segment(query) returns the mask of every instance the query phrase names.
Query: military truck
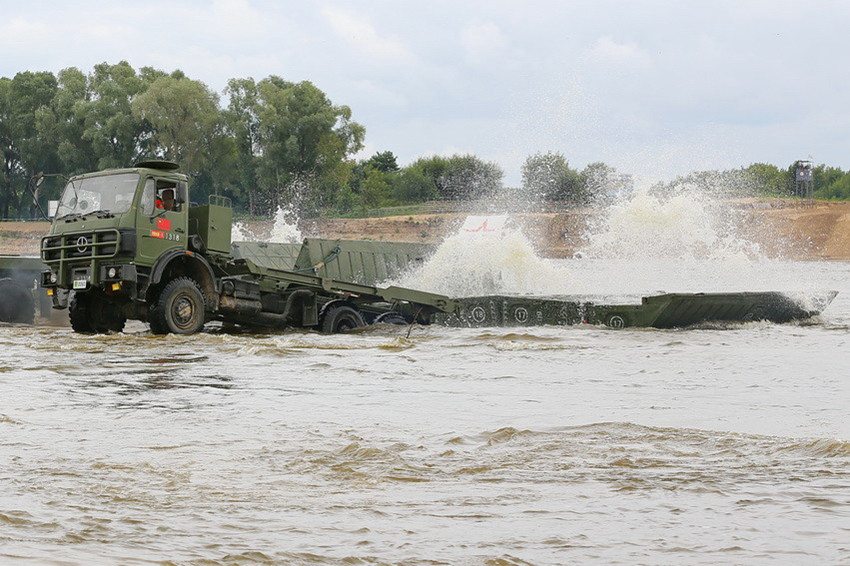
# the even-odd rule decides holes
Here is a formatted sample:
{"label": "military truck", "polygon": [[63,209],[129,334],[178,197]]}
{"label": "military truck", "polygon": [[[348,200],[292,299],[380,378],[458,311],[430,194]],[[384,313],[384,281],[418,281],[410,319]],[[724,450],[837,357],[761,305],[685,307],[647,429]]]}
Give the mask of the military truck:
{"label": "military truck", "polygon": [[76,176],[69,181],[60,200],[51,228],[41,243],[41,258],[46,266],[41,282],[57,308],[69,308],[70,323],[76,332],[95,333],[122,330],[127,319],[146,321],[154,333],[194,334],[209,320],[269,327],[295,326],[338,332],[376,321],[428,321],[432,313],[454,308],[447,297],[395,287],[381,288],[374,285],[423,259],[430,248],[421,245],[312,240],[302,244],[243,243],[231,245],[232,208],[228,198],[214,196],[204,205],[190,205],[187,177],[178,172],[176,163],[149,160],[128,169],[115,169]]}
{"label": "military truck", "polygon": [[192,334],[212,320],[247,326],[311,328],[326,332],[341,332],[376,322],[438,324],[453,326],[503,326],[601,324],[616,328],[631,326],[682,327],[707,320],[740,321],[765,319],[780,322],[815,315],[831,301],[833,294],[806,309],[779,293],[669,294],[643,298],[638,305],[602,305],[577,297],[520,297],[498,296],[457,298],[381,284],[424,261],[434,248],[421,244],[312,239],[292,244],[231,242],[232,208],[229,199],[212,195],[206,205],[190,204],[188,179],[172,162],[148,161],[127,169],[115,169],[81,175],[68,180],[48,234],[41,240],[41,261],[47,266],[40,279],[55,308],[68,308],[71,325],[76,332],[97,333],[122,330],[128,318],[148,322],[152,333]]}

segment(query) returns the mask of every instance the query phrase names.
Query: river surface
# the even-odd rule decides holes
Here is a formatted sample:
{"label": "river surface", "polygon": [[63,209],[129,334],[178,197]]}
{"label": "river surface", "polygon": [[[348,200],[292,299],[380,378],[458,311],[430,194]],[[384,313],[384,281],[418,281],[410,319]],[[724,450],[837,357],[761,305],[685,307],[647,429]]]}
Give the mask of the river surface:
{"label": "river surface", "polygon": [[[819,319],[799,324],[752,323],[676,330],[608,329],[591,326],[500,329],[411,328],[381,325],[343,336],[296,331],[271,334],[227,333],[213,325],[206,333],[187,337],[150,335],[141,323],[130,323],[121,335],[81,336],[64,327],[0,325],[0,564],[570,564],[850,564],[850,265],[842,263],[776,263],[747,280],[756,288],[833,288],[841,293]],[[679,289],[648,274],[674,270],[673,266],[635,269],[614,261],[564,261],[555,266],[591,288],[618,282],[637,291],[725,290],[711,267]]]}

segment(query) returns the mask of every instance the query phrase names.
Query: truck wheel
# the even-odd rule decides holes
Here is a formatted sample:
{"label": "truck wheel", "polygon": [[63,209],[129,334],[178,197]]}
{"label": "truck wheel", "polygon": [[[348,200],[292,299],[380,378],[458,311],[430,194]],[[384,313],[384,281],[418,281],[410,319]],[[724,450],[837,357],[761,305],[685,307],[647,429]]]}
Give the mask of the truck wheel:
{"label": "truck wheel", "polygon": [[21,323],[32,324],[34,320],[35,309],[34,300],[31,291],[19,282],[12,279],[0,279],[0,321],[12,323]]}
{"label": "truck wheel", "polygon": [[115,332],[122,332],[126,322],[126,318],[123,313],[120,306],[115,304],[107,300],[105,300],[89,307],[92,314],[92,324],[96,332],[100,333]]}
{"label": "truck wheel", "polygon": [[192,334],[201,330],[205,322],[205,301],[203,293],[197,283],[192,279],[185,277],[179,277],[166,284],[149,313],[149,321],[152,333],[159,334],[173,333],[178,334]]}
{"label": "truck wheel", "polygon": [[374,321],[374,324],[383,323],[387,324],[400,325],[408,325],[409,321],[401,314],[396,312],[391,311],[380,314]]}
{"label": "truck wheel", "polygon": [[78,333],[95,333],[91,323],[89,313],[89,308],[90,298],[88,294],[82,293],[74,293],[69,306],[69,318],[73,330]]}
{"label": "truck wheel", "polygon": [[330,307],[324,315],[321,324],[321,331],[327,333],[339,333],[348,331],[356,328],[365,326],[364,320],[358,311],[347,305],[341,304]]}
{"label": "truck wheel", "polygon": [[120,306],[111,301],[105,294],[97,290],[92,290],[85,293],[74,293],[69,308],[69,317],[73,331],[80,333],[95,333],[122,332],[127,319],[121,310]]}

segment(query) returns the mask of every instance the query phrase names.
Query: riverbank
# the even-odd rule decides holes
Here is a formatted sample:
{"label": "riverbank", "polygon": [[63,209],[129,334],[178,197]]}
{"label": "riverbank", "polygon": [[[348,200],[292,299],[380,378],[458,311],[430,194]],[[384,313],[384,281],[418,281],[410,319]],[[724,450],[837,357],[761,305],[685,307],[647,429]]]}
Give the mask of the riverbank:
{"label": "riverbank", "polygon": [[[803,208],[792,202],[773,199],[748,199],[724,203],[724,216],[740,236],[757,244],[765,255],[793,260],[827,260],[850,261],[850,202],[816,202],[814,207]],[[330,238],[437,243],[460,226],[467,215],[461,214],[431,214],[359,219],[328,218],[307,220],[300,223],[299,228],[303,235]],[[542,257],[570,257],[585,246],[589,227],[600,220],[600,213],[590,209],[577,209],[566,212],[530,214],[518,214],[514,218],[533,242]],[[47,222],[1,222],[0,227],[0,254],[38,255],[40,238],[48,229]],[[248,223],[248,228],[257,234],[270,233],[270,222]]]}

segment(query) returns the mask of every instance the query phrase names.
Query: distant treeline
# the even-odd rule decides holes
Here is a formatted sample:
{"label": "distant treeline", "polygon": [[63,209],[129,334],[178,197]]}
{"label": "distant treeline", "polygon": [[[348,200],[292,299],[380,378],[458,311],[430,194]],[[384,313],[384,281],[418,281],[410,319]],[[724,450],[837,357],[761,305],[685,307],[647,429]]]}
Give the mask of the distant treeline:
{"label": "distant treeline", "polygon": [[[41,173],[46,179],[36,194],[41,205],[57,197],[66,177],[83,172],[128,166],[145,159],[158,158],[177,162],[193,180],[192,199],[204,203],[210,194],[229,196],[238,210],[252,214],[267,214],[279,205],[289,205],[303,213],[342,213],[435,200],[478,200],[507,192],[533,202],[544,200],[592,203],[628,188],[631,180],[604,163],[592,163],[580,171],[571,168],[562,153],[543,152],[527,157],[522,169],[523,186],[505,191],[501,167],[472,155],[422,157],[402,168],[390,150],[360,161],[352,157],[364,147],[365,127],[353,120],[350,107],[335,104],[311,82],[292,83],[274,75],[261,80],[231,79],[221,96],[179,70],[169,73],[149,67],[136,70],[124,61],[114,65],[102,63],[87,74],[74,67],[58,72],[20,72],[12,78],[0,78],[0,146],[3,152],[3,168],[0,180],[0,217],[35,217],[31,179]],[[672,183],[710,184],[746,194],[786,196],[793,190],[793,171],[756,163],[742,170],[696,173]],[[839,169],[821,166],[815,169],[816,196],[820,198],[850,198],[850,176]]]}
{"label": "distant treeline", "polygon": [[[751,196],[784,198],[798,196],[799,192],[796,182],[796,161],[786,168],[780,168],[774,165],[762,163],[756,163],[737,169],[718,171],[702,171],[679,177],[671,183],[660,185],[656,188],[669,189],[684,186],[692,186],[701,190],[728,196]],[[813,198],[823,200],[850,200],[850,171],[846,172],[839,168],[822,164],[811,167]]]}

